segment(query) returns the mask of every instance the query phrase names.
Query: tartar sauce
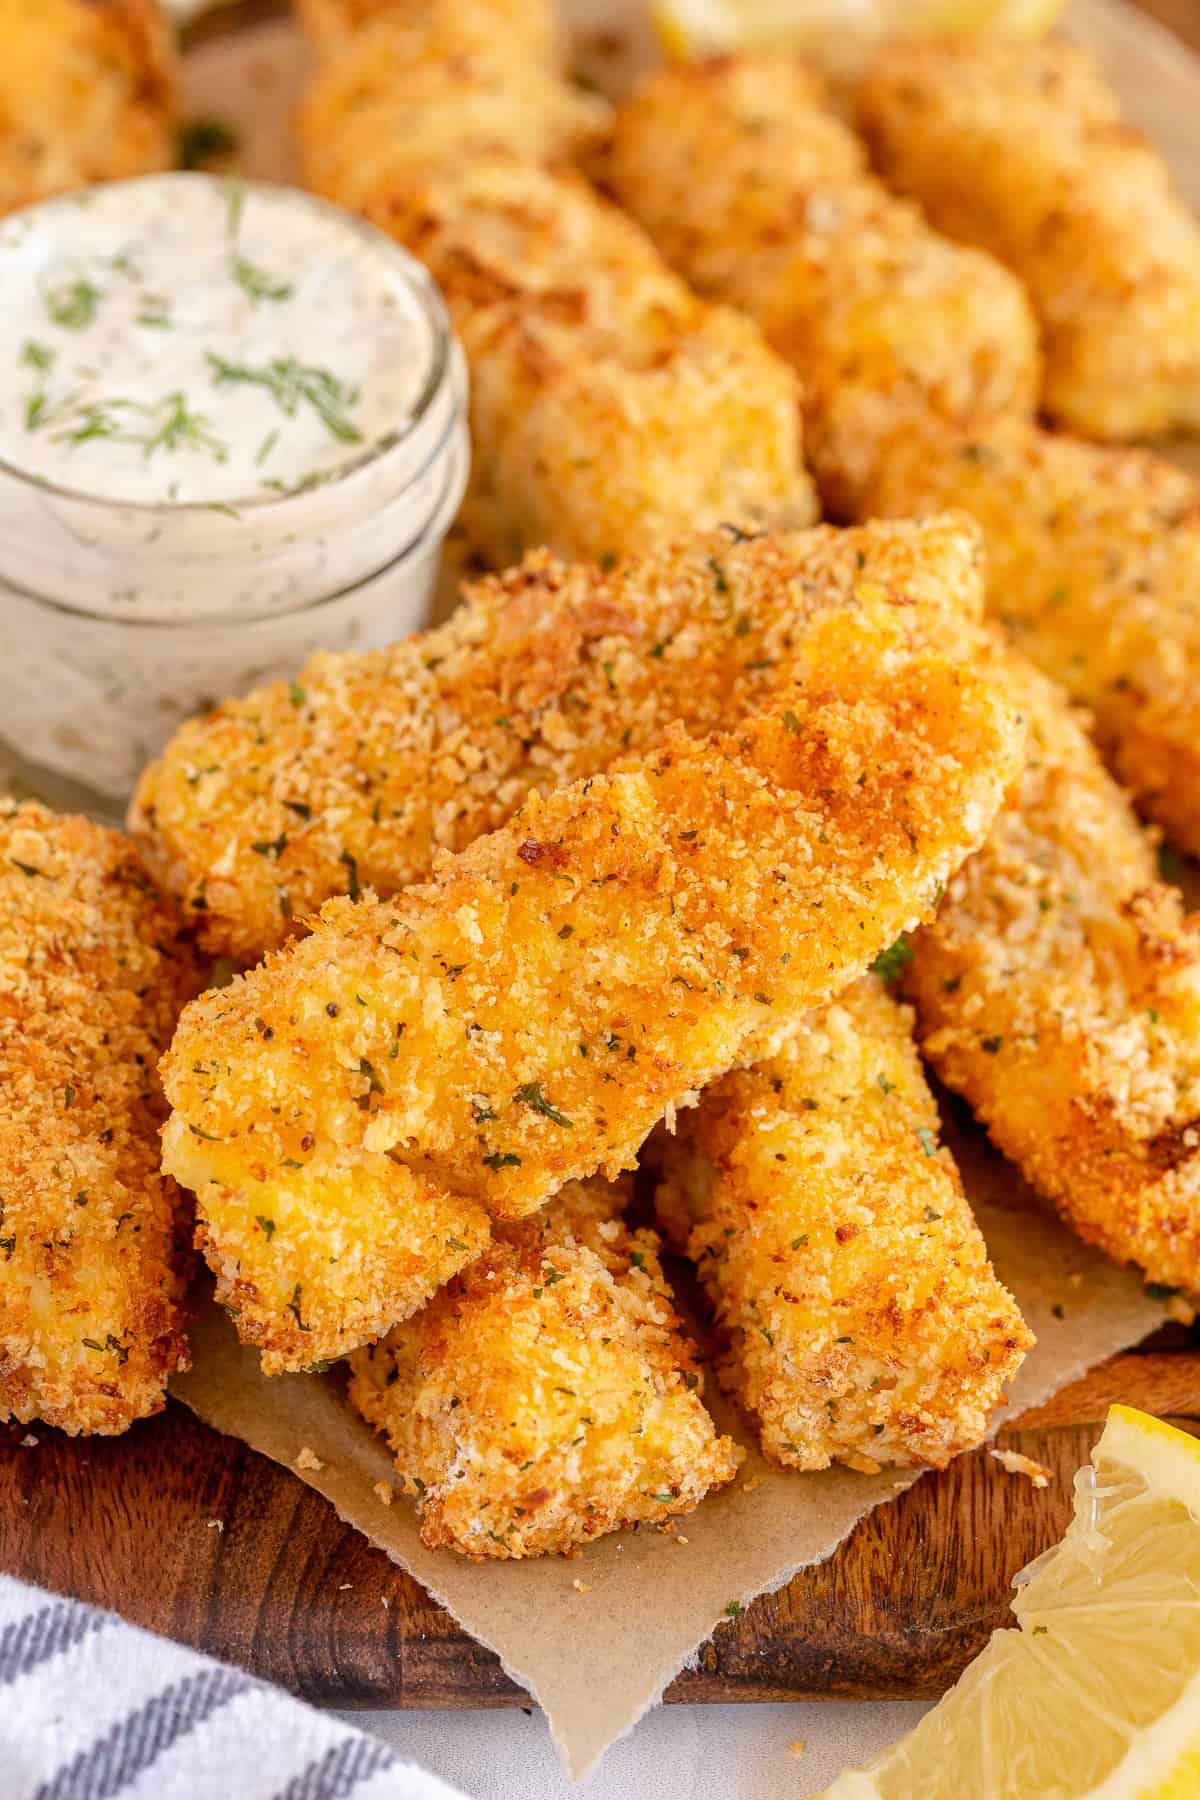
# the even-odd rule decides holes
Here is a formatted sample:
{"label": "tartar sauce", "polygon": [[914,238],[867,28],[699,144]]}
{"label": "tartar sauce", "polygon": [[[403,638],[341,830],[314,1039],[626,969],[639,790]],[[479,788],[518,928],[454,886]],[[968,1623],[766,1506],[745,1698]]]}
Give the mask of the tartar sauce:
{"label": "tartar sauce", "polygon": [[12,215],[0,225],[0,292],[6,339],[0,355],[0,458],[30,475],[95,496],[146,503],[236,503],[328,477],[406,427],[429,379],[433,346],[425,319],[408,282],[349,218],[287,190],[179,174],[97,187]]}
{"label": "tartar sauce", "polygon": [[0,221],[0,302],[6,327],[0,347],[0,729],[33,786],[48,798],[112,808],[183,717],[273,675],[291,675],[314,650],[381,645],[425,623],[443,538],[461,498],[468,469],[465,363],[429,274],[381,233],[316,198],[288,188],[231,183],[201,174],[171,174],[115,183],[41,203]]}

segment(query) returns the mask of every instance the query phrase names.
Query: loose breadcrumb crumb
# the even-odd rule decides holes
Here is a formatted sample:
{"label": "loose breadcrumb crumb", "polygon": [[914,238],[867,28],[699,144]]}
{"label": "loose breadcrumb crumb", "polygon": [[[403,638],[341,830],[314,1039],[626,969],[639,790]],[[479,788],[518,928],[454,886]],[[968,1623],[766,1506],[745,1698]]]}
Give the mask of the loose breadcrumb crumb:
{"label": "loose breadcrumb crumb", "polygon": [[297,1469],[314,1472],[320,1472],[324,1467],[323,1461],[307,1446],[303,1446],[295,1458],[295,1465]]}
{"label": "loose breadcrumb crumb", "polygon": [[1008,1473],[1023,1475],[1035,1489],[1043,1489],[1048,1487],[1052,1479],[1052,1471],[1033,1459],[1013,1450],[992,1448],[989,1453]]}

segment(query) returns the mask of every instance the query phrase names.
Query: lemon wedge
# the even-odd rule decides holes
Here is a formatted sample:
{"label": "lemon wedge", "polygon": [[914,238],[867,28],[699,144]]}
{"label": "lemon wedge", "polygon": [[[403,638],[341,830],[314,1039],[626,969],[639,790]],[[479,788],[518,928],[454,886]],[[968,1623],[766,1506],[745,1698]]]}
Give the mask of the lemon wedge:
{"label": "lemon wedge", "polygon": [[1185,1800],[1200,1793],[1200,1441],[1137,1410],[1114,1405],[1090,1463],[1075,1475],[1075,1515],[1064,1538],[1020,1576],[1014,1609],[1020,1629],[1000,1629],[955,1686],[914,1730],[862,1771],[843,1773],[821,1800],[1125,1800]]}
{"label": "lemon wedge", "polygon": [[837,77],[848,78],[857,72],[884,37],[968,33],[987,30],[1036,35],[1048,30],[1064,9],[1065,0],[654,0],[650,11],[665,54],[678,60],[767,49],[793,50],[815,61]]}

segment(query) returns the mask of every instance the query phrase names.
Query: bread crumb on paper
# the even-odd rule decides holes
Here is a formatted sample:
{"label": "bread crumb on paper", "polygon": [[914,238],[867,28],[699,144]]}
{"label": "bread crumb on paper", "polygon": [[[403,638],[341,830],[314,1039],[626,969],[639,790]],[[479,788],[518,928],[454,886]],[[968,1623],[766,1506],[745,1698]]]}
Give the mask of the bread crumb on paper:
{"label": "bread crumb on paper", "polygon": [[215,1530],[220,1534],[224,1532],[225,1525],[223,1520],[213,1519],[206,1522],[206,1528],[210,1530]]}
{"label": "bread crumb on paper", "polygon": [[322,1460],[318,1458],[311,1448],[306,1445],[302,1447],[295,1459],[295,1466],[298,1470],[320,1472],[325,1466]]}
{"label": "bread crumb on paper", "polygon": [[394,1491],[389,1483],[381,1481],[374,1484],[373,1491],[382,1505],[390,1507],[393,1501]]}
{"label": "bread crumb on paper", "polygon": [[572,1587],[581,1594],[589,1593],[593,1591],[592,1584],[587,1583],[576,1577],[572,1583]]}
{"label": "bread crumb on paper", "polygon": [[790,1754],[795,1757],[800,1757],[805,1753],[807,1746],[806,1740],[799,1738],[790,1741],[787,1747]]}
{"label": "bread crumb on paper", "polygon": [[1052,1471],[1034,1460],[1018,1452],[1005,1449],[991,1449],[990,1454],[1007,1472],[1026,1476],[1035,1488],[1042,1489],[1049,1487],[1052,1477]]}

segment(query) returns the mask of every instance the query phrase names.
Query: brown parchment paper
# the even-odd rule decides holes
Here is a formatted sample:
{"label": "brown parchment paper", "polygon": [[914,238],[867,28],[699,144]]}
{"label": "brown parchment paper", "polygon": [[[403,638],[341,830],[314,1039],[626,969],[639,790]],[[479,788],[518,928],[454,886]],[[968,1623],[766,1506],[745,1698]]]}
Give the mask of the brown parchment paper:
{"label": "brown parchment paper", "polygon": [[[447,1551],[429,1552],[419,1541],[415,1512],[406,1500],[383,1506],[373,1485],[394,1475],[385,1447],[344,1402],[336,1375],[262,1377],[256,1353],[239,1346],[227,1318],[215,1307],[207,1310],[192,1333],[194,1366],[171,1390],[207,1423],[287,1466],[331,1501],[338,1513],[419,1580],[473,1636],[498,1653],[506,1669],[542,1705],[567,1772],[582,1779],[614,1740],[628,1731],[726,1614],[726,1608],[785,1584],[797,1570],[828,1557],[864,1514],[910,1485],[915,1476],[891,1470],[870,1478],[844,1469],[802,1474],[774,1469],[760,1457],[745,1423],[709,1386],[708,1398],[721,1425],[748,1449],[738,1481],[710,1498],[680,1524],[687,1545],[653,1529],[601,1538],[577,1558],[472,1564]],[[952,1144],[998,1271],[1012,1289],[1039,1341],[1012,1386],[1006,1417],[1039,1403],[1103,1358],[1139,1340],[1163,1320],[1163,1305],[1147,1297],[1140,1276],[1107,1263],[1043,1213],[1013,1171],[974,1132]],[[325,1467],[295,1472],[295,1459],[307,1446]]]}
{"label": "brown parchment paper", "polygon": [[[687,1545],[654,1531],[614,1535],[591,1546],[580,1558],[477,1565],[422,1547],[408,1502],[383,1506],[373,1488],[393,1473],[383,1443],[345,1406],[336,1376],[262,1377],[254,1353],[239,1347],[225,1315],[210,1307],[193,1331],[194,1368],[172,1391],[205,1421],[288,1467],[429,1590],[541,1703],[568,1773],[582,1779],[614,1740],[629,1730],[722,1619],[728,1606],[785,1584],[797,1570],[829,1556],[867,1511],[892,1498],[916,1478],[892,1472],[869,1478],[844,1470],[802,1475],[775,1470],[759,1457],[745,1423],[710,1391],[712,1410],[749,1452],[739,1479],[680,1524]],[[1007,1417],[1041,1402],[1092,1365],[1145,1336],[1164,1316],[1134,1272],[1115,1268],[1075,1240],[1039,1207],[1015,1173],[975,1133],[953,1140],[964,1180],[1000,1274],[1013,1290],[1039,1340],[1011,1390]],[[230,118],[241,133],[240,168],[249,178],[296,180],[288,120],[308,58],[294,26],[281,20],[202,45],[187,58],[188,110]],[[1167,32],[1114,0],[1074,0],[1067,28],[1100,57],[1131,116],[1160,141],[1192,203],[1200,203],[1200,158],[1190,159],[1200,107],[1200,67]],[[635,0],[577,0],[566,8],[588,70],[604,87],[619,88],[650,51],[644,18]],[[294,1469],[303,1446],[323,1463],[321,1470]]]}

